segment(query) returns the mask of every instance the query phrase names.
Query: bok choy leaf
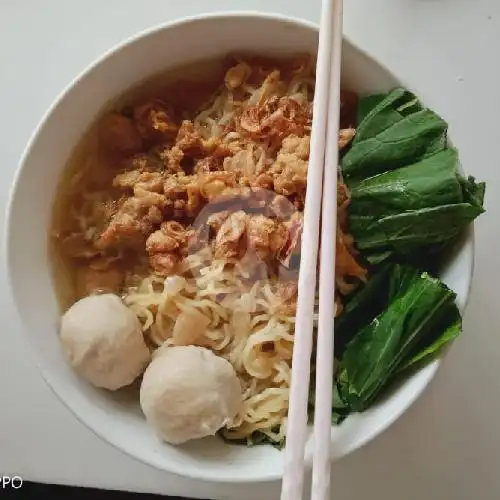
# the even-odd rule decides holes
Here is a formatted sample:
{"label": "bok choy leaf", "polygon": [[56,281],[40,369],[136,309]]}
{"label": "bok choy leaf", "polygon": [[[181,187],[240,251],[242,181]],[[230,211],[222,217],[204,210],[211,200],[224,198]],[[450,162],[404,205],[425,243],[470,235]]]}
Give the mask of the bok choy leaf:
{"label": "bok choy leaf", "polygon": [[475,182],[473,178],[465,179],[457,172],[458,156],[455,149],[446,149],[413,164],[366,178],[354,180],[349,183],[351,202],[349,209],[349,229],[365,258],[372,263],[379,263],[394,254],[408,255],[423,247],[432,247],[451,240],[458,236],[470,222],[483,212],[484,184]]}
{"label": "bok choy leaf", "polygon": [[395,374],[434,354],[459,333],[461,325],[460,316],[454,302],[455,294],[436,278],[432,277],[426,273],[419,273],[409,266],[393,266],[385,295],[388,305],[360,329],[348,344],[342,357],[336,377],[334,389],[334,411],[344,416],[353,411],[363,411],[371,404],[392,379]]}
{"label": "bok choy leaf", "polygon": [[[371,176],[412,163],[443,150],[446,144],[447,123],[432,111],[423,107],[415,96],[408,90],[397,88],[382,99],[372,96],[360,100],[358,116],[363,119],[358,123],[356,134],[351,149],[344,155],[341,164],[343,174],[346,179]],[[367,107],[375,105],[369,112]]]}

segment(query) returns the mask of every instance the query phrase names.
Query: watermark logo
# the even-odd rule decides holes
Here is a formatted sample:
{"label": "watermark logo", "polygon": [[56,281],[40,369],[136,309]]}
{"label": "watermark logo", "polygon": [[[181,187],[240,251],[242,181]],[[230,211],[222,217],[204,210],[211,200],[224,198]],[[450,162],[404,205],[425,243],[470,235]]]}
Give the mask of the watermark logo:
{"label": "watermark logo", "polygon": [[274,281],[287,281],[298,278],[298,257],[300,250],[300,240],[302,229],[302,215],[295,205],[285,197],[263,188],[241,188],[232,195],[220,196],[206,205],[193,222],[194,233],[188,247],[188,254],[195,254],[204,258],[205,262],[216,261],[238,262],[237,268],[246,278],[247,283],[258,281],[262,283],[272,277]]}
{"label": "watermark logo", "polygon": [[0,475],[0,489],[6,490],[7,489],[20,489],[23,485],[23,480],[20,476],[16,475]]}

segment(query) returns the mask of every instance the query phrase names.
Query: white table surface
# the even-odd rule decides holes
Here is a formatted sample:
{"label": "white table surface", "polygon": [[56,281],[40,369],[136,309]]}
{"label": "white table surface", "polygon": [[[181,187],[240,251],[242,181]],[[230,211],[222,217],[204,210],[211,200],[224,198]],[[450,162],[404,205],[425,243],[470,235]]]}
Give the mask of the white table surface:
{"label": "white table surface", "polygon": [[[477,223],[477,253],[473,295],[466,314],[464,334],[454,346],[429,390],[390,430],[362,450],[333,465],[333,498],[340,500],[422,500],[500,499],[500,378],[497,367],[500,361],[499,296],[500,266],[493,247],[500,239],[492,235],[500,226],[500,169],[498,149],[500,145],[500,2],[496,0],[345,0],[345,33],[414,86],[427,101],[449,121],[453,140],[460,149],[465,170],[487,181],[487,213]],[[98,55],[117,42],[158,22],[210,10],[247,9],[281,12],[318,21],[321,0],[100,0],[0,0],[0,202],[5,205],[11,180],[24,145],[40,117],[62,88]],[[279,484],[263,484],[237,488],[185,480],[156,470],[137,462],[103,442],[72,417],[45,384],[34,365],[14,314],[2,271],[0,290],[1,317],[0,368],[0,474],[16,473],[31,480],[209,498],[242,500],[278,498]]]}

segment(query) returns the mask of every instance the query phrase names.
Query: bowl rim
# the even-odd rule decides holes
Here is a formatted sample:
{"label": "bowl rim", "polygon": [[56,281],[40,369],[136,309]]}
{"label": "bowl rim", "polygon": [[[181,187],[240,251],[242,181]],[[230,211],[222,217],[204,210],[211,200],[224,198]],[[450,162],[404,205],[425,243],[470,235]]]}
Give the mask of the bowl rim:
{"label": "bowl rim", "polygon": [[[41,357],[30,340],[23,322],[19,303],[16,298],[14,279],[11,269],[14,249],[11,244],[11,235],[14,230],[12,218],[14,203],[26,162],[49,117],[85,76],[114,54],[144,38],[165,30],[197,22],[216,19],[229,21],[236,18],[252,18],[290,24],[318,32],[319,25],[308,20],[284,14],[249,10],[225,10],[218,12],[200,13],[159,23],[138,32],[119,41],[88,64],[59,92],[38,122],[27,143],[17,165],[7,198],[3,246],[5,267],[8,288],[25,340],[34,354],[34,360],[42,377],[55,395],[78,421],[102,440],[134,459],[157,469],[191,479],[212,481],[229,484],[242,483],[255,483],[282,479],[282,474],[271,472],[264,476],[224,475],[214,478],[213,473],[206,473],[200,467],[195,474],[191,468],[186,470],[172,462],[172,466],[167,469],[146,456],[137,454],[124,443],[110,438],[89,420],[72,407],[60,393]],[[347,446],[341,456],[332,459],[339,459],[361,448],[388,430],[419,398],[434,378],[441,362],[439,358],[426,368],[430,371],[426,380],[397,411]],[[471,224],[467,237],[470,241],[471,265],[466,277],[467,283],[462,314],[463,315],[470,296],[475,255],[475,242],[473,224]],[[404,86],[405,82],[383,64],[352,42],[349,37],[343,35],[344,42],[356,49],[359,53],[374,61],[388,74]],[[307,467],[311,467],[311,458],[306,451],[305,463]]]}

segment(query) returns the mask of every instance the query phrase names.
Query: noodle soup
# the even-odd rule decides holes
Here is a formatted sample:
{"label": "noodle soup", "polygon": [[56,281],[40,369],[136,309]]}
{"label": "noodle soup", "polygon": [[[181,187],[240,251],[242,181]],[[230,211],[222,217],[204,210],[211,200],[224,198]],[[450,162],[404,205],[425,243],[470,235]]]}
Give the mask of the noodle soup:
{"label": "noodle soup", "polygon": [[[56,284],[64,312],[90,297],[119,298],[140,324],[141,339],[134,337],[134,353],[144,353],[142,342],[153,355],[150,368],[170,349],[196,347],[183,353],[200,353],[209,365],[214,363],[202,353],[209,351],[227,363],[219,369],[239,382],[238,388],[214,409],[204,400],[191,410],[181,404],[169,418],[189,420],[193,434],[183,429],[185,440],[218,432],[231,442],[283,444],[285,437],[297,292],[298,266],[311,128],[314,85],[314,59],[306,54],[280,60],[245,54],[191,65],[157,76],[125,94],[106,109],[75,150],[58,191],[51,236]],[[124,346],[133,337],[134,323],[128,316],[121,326],[113,325],[114,338],[97,338],[97,344],[79,357],[71,350],[74,339],[66,336],[71,361],[93,384],[115,390],[140,376],[150,361],[148,355],[132,355]],[[348,190],[339,178],[335,315],[340,315],[344,299],[366,278],[367,273],[358,256],[347,228]],[[356,95],[345,91],[342,95],[340,149],[347,147],[355,134]],[[159,392],[151,375],[152,390],[141,392],[141,404],[150,424],[158,428],[158,414],[166,411],[165,402],[148,395]],[[168,442],[182,442],[177,428],[158,433]],[[200,396],[193,377],[193,386],[185,387],[183,395],[196,402]],[[127,357],[119,357],[113,342],[119,343]],[[182,399],[176,391],[168,396]],[[106,379],[113,371],[113,384]],[[210,406],[210,416],[203,413]]]}

